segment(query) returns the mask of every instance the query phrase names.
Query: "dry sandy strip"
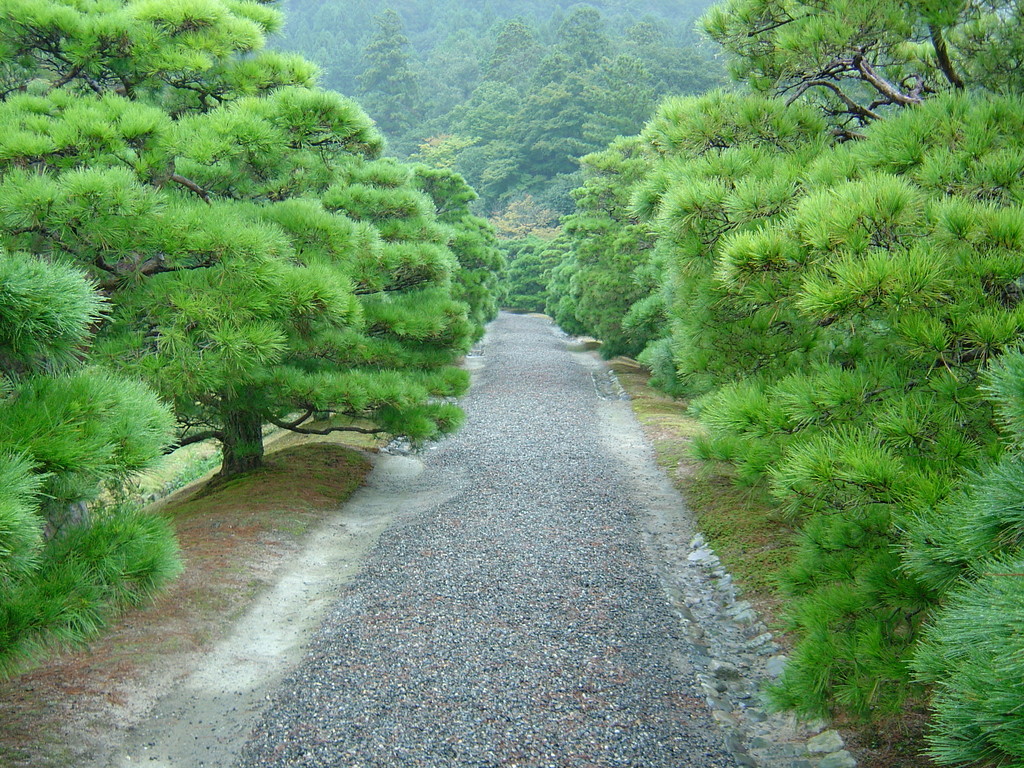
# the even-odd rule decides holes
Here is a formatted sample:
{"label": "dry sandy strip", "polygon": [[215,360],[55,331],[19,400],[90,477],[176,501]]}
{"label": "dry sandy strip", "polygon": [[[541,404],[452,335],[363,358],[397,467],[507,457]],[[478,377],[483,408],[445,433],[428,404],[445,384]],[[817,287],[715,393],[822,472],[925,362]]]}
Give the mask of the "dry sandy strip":
{"label": "dry sandy strip", "polygon": [[339,587],[357,570],[365,554],[398,515],[414,514],[418,507],[437,500],[419,498],[407,491],[406,481],[422,472],[422,462],[412,457],[380,455],[366,485],[355,494],[342,511],[310,537],[301,555],[283,572],[272,588],[262,594],[235,626],[168,695],[160,700],[146,719],[134,728],[128,741],[114,752],[113,758],[80,768],[120,768],[143,765],[153,768],[190,768],[231,765],[269,694],[304,653],[306,643],[331,604]]}

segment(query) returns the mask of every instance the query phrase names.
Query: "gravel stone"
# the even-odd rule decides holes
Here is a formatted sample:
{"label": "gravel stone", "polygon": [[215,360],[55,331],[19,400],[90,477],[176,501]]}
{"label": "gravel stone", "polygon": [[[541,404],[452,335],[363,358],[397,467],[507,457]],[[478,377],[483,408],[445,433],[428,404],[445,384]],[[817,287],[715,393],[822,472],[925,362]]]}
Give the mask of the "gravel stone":
{"label": "gravel stone", "polygon": [[807,744],[808,751],[813,754],[818,753],[830,753],[840,751],[844,746],[844,742],[840,734],[834,730],[830,730],[822,733],[809,740]]}
{"label": "gravel stone", "polygon": [[732,663],[715,660],[709,666],[709,670],[713,676],[721,680],[736,680],[740,679],[740,670]]}
{"label": "gravel stone", "polygon": [[766,663],[765,668],[768,675],[773,678],[777,678],[782,675],[786,667],[788,659],[785,655],[778,655],[770,658]]}
{"label": "gravel stone", "polygon": [[857,762],[849,752],[844,750],[826,756],[819,764],[819,768],[856,768]]}
{"label": "gravel stone", "polygon": [[[440,766],[535,768],[715,768],[751,763],[748,756],[731,757],[695,676],[701,658],[676,615],[688,616],[668,598],[645,538],[649,521],[643,487],[601,436],[600,407],[622,396],[610,380],[569,350],[565,339],[543,318],[505,314],[491,326],[465,407],[468,421],[462,431],[421,456],[426,471],[408,481],[437,502],[384,532],[359,573],[346,584],[302,662],[281,684],[241,753],[237,768],[366,768]],[[693,530],[679,532],[686,552]]]}

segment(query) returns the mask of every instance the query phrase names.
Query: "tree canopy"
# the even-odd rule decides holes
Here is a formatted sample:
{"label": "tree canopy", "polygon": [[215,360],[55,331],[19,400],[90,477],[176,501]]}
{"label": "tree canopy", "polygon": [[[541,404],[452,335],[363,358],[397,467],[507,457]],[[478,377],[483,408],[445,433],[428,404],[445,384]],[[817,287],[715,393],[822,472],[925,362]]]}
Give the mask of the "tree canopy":
{"label": "tree canopy", "polygon": [[930,96],[943,91],[970,88],[1002,92],[1020,92],[1021,39],[1019,33],[1022,9],[1015,0],[947,0],[903,3],[881,0],[866,2],[791,2],[787,0],[728,0],[712,8],[703,20],[705,31],[731,53],[731,71],[735,78],[748,81],[755,90],[777,93],[791,102],[806,96],[832,116],[841,132],[880,118],[889,110],[918,105]]}
{"label": "tree canopy", "polygon": [[1,669],[7,670],[51,641],[81,641],[112,608],[143,597],[177,569],[172,536],[157,519],[93,501],[172,446],[215,438],[223,448],[222,476],[260,467],[266,425],[315,435],[347,430],[425,440],[456,428],[462,413],[451,400],[466,388],[467,376],[455,364],[494,313],[495,270],[501,268],[492,230],[464,208],[473,194],[456,174],[430,173],[382,156],[383,138],[357,103],[316,85],[316,67],[299,56],[265,50],[266,36],[281,28],[281,14],[269,4],[213,0],[103,0],[87,3],[0,2],[0,249],[0,313],[0,454],[4,478],[0,549],[17,555],[0,577]]}
{"label": "tree canopy", "polygon": [[694,33],[692,24],[705,5],[699,2],[683,9],[648,0],[640,4],[602,3],[600,7],[570,3],[468,3],[456,0],[428,4],[396,4],[375,16],[369,3],[337,3],[326,0],[291,0],[298,12],[275,44],[313,56],[325,70],[326,82],[358,96],[387,138],[390,151],[431,164],[443,146],[446,162],[480,193],[475,212],[496,215],[528,195],[563,214],[571,210],[570,190],[579,183],[577,158],[600,149],[617,136],[637,133],[662,96],[672,93],[696,93],[719,82],[721,68]]}
{"label": "tree canopy", "polygon": [[[300,428],[314,414],[334,413],[352,421],[329,428],[408,433],[420,439],[451,428],[459,421],[453,408],[437,400],[460,392],[465,378],[449,366],[472,334],[463,305],[450,297],[450,282],[458,267],[431,201],[415,190],[411,169],[379,161],[382,139],[357,104],[311,85],[312,67],[294,57],[257,53],[265,34],[280,25],[276,12],[259,5],[260,13],[213,0],[169,10],[154,21],[137,3],[119,3],[126,28],[146,18],[150,56],[126,55],[131,71],[97,53],[87,68],[68,56],[37,55],[35,79],[3,102],[7,169],[0,183],[9,225],[9,246],[69,258],[90,271],[114,301],[109,322],[102,327],[96,351],[150,382],[176,406],[184,442],[213,437],[225,445],[225,473],[256,467],[262,454],[261,426],[268,422]],[[72,14],[86,41],[110,9]],[[189,76],[181,75],[180,38],[195,26],[204,30],[190,45]],[[51,27],[16,26],[26,37],[22,50]],[[177,69],[170,76],[160,68],[173,58]],[[61,37],[52,44],[71,47],[70,38]]]}

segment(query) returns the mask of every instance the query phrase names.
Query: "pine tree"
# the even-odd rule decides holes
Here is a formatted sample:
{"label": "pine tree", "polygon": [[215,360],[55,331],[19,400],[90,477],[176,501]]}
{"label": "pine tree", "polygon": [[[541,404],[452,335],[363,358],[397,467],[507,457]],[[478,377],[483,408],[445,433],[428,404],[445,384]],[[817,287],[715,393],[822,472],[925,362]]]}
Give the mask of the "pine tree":
{"label": "pine tree", "polygon": [[[112,300],[110,320],[102,326],[95,351],[149,381],[177,408],[181,444],[212,437],[223,442],[225,475],[258,467],[262,459],[262,426],[269,422],[308,432],[313,414],[334,413],[338,421],[314,429],[404,433],[418,440],[456,426],[458,410],[443,401],[465,387],[465,376],[449,366],[467,345],[471,332],[462,304],[451,299],[450,277],[457,265],[441,228],[432,223],[431,203],[411,187],[411,171],[385,163],[386,173],[400,182],[368,185],[358,180],[380,154],[383,141],[359,106],[334,94],[265,77],[260,57],[238,57],[241,47],[224,47],[216,25],[235,30],[249,23],[215,0],[182,13],[208,15],[215,23],[204,32],[204,81],[181,98],[166,99],[136,87],[131,95],[96,72],[79,88],[74,63],[42,66],[31,93],[13,95],[0,105],[0,120],[7,128],[0,182],[7,245],[76,262],[88,269]],[[155,23],[146,29],[154,63],[165,45],[177,51],[176,27]],[[264,7],[268,21],[245,40],[253,51],[262,43],[261,30],[274,28],[277,16]],[[360,222],[333,202],[360,196]],[[84,30],[107,10],[79,12]],[[189,99],[220,82],[216,100]],[[24,29],[12,22],[7,34]]]}
{"label": "pine tree", "polygon": [[172,532],[163,520],[124,506],[107,507],[92,503],[104,487],[112,487],[150,465],[171,439],[172,416],[147,387],[82,360],[90,342],[90,328],[100,321],[107,306],[81,273],[60,264],[0,249],[0,556],[0,677],[5,677],[38,660],[52,646],[78,646],[99,631],[119,609],[144,601],[181,569]]}
{"label": "pine tree", "polygon": [[375,120],[385,135],[394,140],[404,137],[420,117],[421,97],[409,50],[410,44],[401,18],[396,11],[389,9],[374,17],[375,32],[363,52],[364,69],[357,79],[359,87],[358,95],[362,104]]}
{"label": "pine tree", "polygon": [[654,90],[660,98],[681,95],[696,95],[724,86],[726,79],[725,67],[708,53],[696,37],[670,38],[667,24],[654,19],[643,19],[628,27],[623,52],[640,60],[652,78]]}
{"label": "pine tree", "polygon": [[439,221],[451,230],[449,245],[458,262],[458,267],[454,276],[453,297],[467,304],[470,318],[474,325],[473,337],[474,341],[482,337],[485,325],[496,317],[498,308],[497,301],[501,274],[506,266],[494,228],[487,220],[472,214],[470,206],[478,196],[461,176],[450,171],[418,166],[415,170],[415,183],[433,202]]}
{"label": "pine tree", "polygon": [[747,80],[755,89],[784,95],[791,101],[808,95],[836,119],[841,130],[878,119],[886,109],[919,105],[929,93],[945,86],[963,88],[959,66],[950,59],[946,38],[960,2],[905,4],[882,0],[830,3],[825,6],[791,1],[731,0],[713,8],[703,20],[705,31],[731,53],[732,75],[737,79]]}
{"label": "pine tree", "polygon": [[792,1],[730,0],[712,8],[702,21],[706,32],[730,53],[733,76],[749,82],[755,89],[783,95],[790,101],[810,97],[835,119],[840,136],[858,136],[856,126],[869,123],[896,109],[915,106],[945,90],[984,89],[1007,92],[1021,91],[1020,61],[1024,46],[1020,22],[1023,11],[1015,0],[947,0],[905,3],[879,0],[818,4]]}
{"label": "pine tree", "polygon": [[943,593],[942,606],[926,630],[912,662],[918,679],[931,685],[933,718],[928,736],[930,756],[941,765],[1019,764],[1024,757],[1024,719],[1020,686],[1024,648],[1021,629],[1024,618],[1024,466],[1018,453],[1024,433],[1022,418],[1024,357],[1016,350],[998,359],[987,373],[987,391],[999,414],[1005,431],[1004,438],[1010,450],[977,473],[960,493],[919,517],[912,526],[906,561],[914,573]]}
{"label": "pine tree", "polygon": [[865,141],[828,148],[823,127],[809,118],[800,131],[791,107],[747,103],[722,111],[720,100],[667,103],[644,135],[667,158],[663,171],[652,175],[640,201],[657,220],[675,300],[669,306],[679,378],[709,393],[697,405],[710,434],[698,444],[702,457],[731,463],[743,482],[767,484],[784,514],[802,525],[798,556],[786,578],[791,626],[800,638],[775,694],[777,703],[812,713],[837,708],[863,714],[896,708],[909,690],[906,668],[923,619],[935,602],[934,584],[907,576],[898,549],[917,514],[942,503],[996,445],[992,415],[977,386],[984,363],[1014,345],[1023,329],[1015,281],[1023,269],[1018,178],[1011,173],[1024,115],[1019,101],[944,97],[868,128]]}
{"label": "pine tree", "polygon": [[524,21],[519,19],[513,19],[503,24],[499,30],[493,46],[482,71],[482,80],[513,86],[518,92],[523,92],[543,55],[543,46],[539,43],[535,29]]}
{"label": "pine tree", "polygon": [[555,50],[569,59],[574,70],[585,70],[594,66],[607,55],[612,46],[605,29],[605,20],[597,9],[583,6],[573,9],[557,28]]}
{"label": "pine tree", "polygon": [[545,59],[536,73],[533,82],[512,126],[511,138],[515,145],[522,147],[517,171],[526,177],[551,178],[559,174],[572,172],[576,169],[575,158],[585,154],[589,148],[583,137],[583,127],[590,116],[584,95],[587,85],[585,70],[576,69],[577,60],[563,53],[555,53]]}
{"label": "pine tree", "polygon": [[558,238],[548,241],[532,235],[522,238],[502,241],[508,263],[508,268],[505,274],[505,293],[502,305],[507,308],[521,311],[544,312],[553,270],[565,259],[566,243]]}
{"label": "pine tree", "polygon": [[574,192],[577,212],[565,218],[564,225],[571,247],[569,258],[556,270],[556,274],[568,273],[566,290],[549,287],[549,295],[558,302],[553,308],[556,321],[564,328],[573,325],[602,341],[602,354],[609,357],[621,354],[636,356],[664,330],[659,326],[653,329],[644,322],[633,326],[639,315],[631,313],[632,306],[660,292],[655,272],[650,272],[650,253],[655,242],[647,226],[636,219],[632,209],[632,197],[635,187],[650,169],[651,159],[645,152],[641,140],[634,138],[616,140],[603,152],[585,156],[581,161],[587,181]]}
{"label": "pine tree", "polygon": [[[786,370],[801,363],[818,330],[801,321],[794,309],[779,302],[785,295],[774,275],[748,285],[752,296],[734,297],[719,278],[715,252],[728,237],[751,233],[780,218],[800,192],[799,174],[828,144],[822,120],[810,109],[787,109],[782,103],[721,92],[700,97],[668,99],[642,135],[659,162],[637,193],[639,213],[655,225],[665,266],[666,306],[672,328],[671,352],[675,363],[678,390],[696,396],[752,371]],[[765,258],[772,258],[770,239],[764,245]]]}

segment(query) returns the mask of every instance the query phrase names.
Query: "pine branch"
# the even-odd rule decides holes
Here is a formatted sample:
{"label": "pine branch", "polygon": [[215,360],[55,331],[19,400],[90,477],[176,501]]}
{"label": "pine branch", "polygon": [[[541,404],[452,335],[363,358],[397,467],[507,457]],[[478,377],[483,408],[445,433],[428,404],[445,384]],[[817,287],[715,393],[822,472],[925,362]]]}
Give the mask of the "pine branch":
{"label": "pine branch", "polygon": [[138,275],[146,277],[158,274],[208,268],[213,266],[218,262],[212,255],[205,260],[193,264],[170,266],[166,265],[166,258],[162,253],[143,261],[123,261],[114,266],[109,265],[99,257],[93,262],[100,268],[109,272],[112,276],[106,280],[100,281],[99,286],[101,290],[109,292],[117,289],[124,278],[130,275]]}
{"label": "pine branch", "polygon": [[[293,422],[282,424],[275,424],[289,431],[294,431],[311,418],[315,412],[314,408],[309,408],[305,413]],[[276,423],[272,420],[273,423]]]}
{"label": "pine branch", "polygon": [[75,66],[66,74],[55,81],[51,86],[55,89],[60,88],[67,84],[72,80],[79,76],[84,66],[84,63],[80,63]]}
{"label": "pine branch", "polygon": [[180,439],[170,446],[164,449],[164,453],[171,453],[179,448],[205,441],[211,439],[222,440],[223,436],[222,432],[218,430],[211,430],[199,433]]}
{"label": "pine branch", "polygon": [[398,281],[382,288],[372,289],[367,287],[361,288],[357,288],[353,291],[354,295],[371,295],[377,293],[386,293],[402,291],[411,289],[423,284],[431,282],[431,278],[419,277],[413,277]]}
{"label": "pine branch", "polygon": [[379,429],[369,429],[353,426],[335,426],[322,429],[315,429],[296,427],[274,419],[269,419],[270,423],[280,428],[300,434],[307,435],[316,435],[323,436],[338,432],[352,432],[370,435],[384,434],[387,430]]}
{"label": "pine branch", "polygon": [[950,84],[954,86],[957,90],[963,90],[965,85],[962,79],[956,71],[950,58],[948,48],[943,36],[940,28],[934,24],[930,24],[929,28],[939,67]]}
{"label": "pine branch", "polygon": [[836,136],[839,141],[859,140],[863,140],[867,138],[866,134],[852,131],[844,127],[837,127],[832,130],[832,134]]}
{"label": "pine branch", "polygon": [[917,91],[910,94],[905,94],[899,91],[897,87],[878,74],[862,54],[858,54],[852,59],[852,64],[860,74],[862,79],[871,85],[889,101],[887,103],[897,104],[903,106],[913,106],[921,104],[922,100],[918,93],[923,84],[919,82]]}
{"label": "pine branch", "polygon": [[824,87],[834,92],[847,107],[850,112],[863,119],[878,120],[882,117],[872,110],[859,104],[842,91],[835,83],[828,80],[814,79],[803,83],[798,87],[796,92],[785,102],[788,107],[808,90],[814,87]]}
{"label": "pine branch", "polygon": [[797,17],[789,16],[780,20],[774,20],[762,27],[759,27],[748,32],[746,36],[749,38],[753,38],[780,28],[801,19],[806,18],[812,14],[808,13],[803,16]]}
{"label": "pine branch", "polygon": [[183,186],[195,193],[205,202],[209,205],[211,202],[208,192],[193,181],[176,173],[172,173],[167,179]]}

